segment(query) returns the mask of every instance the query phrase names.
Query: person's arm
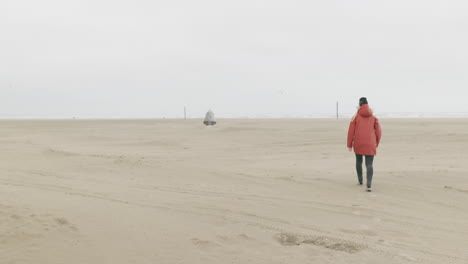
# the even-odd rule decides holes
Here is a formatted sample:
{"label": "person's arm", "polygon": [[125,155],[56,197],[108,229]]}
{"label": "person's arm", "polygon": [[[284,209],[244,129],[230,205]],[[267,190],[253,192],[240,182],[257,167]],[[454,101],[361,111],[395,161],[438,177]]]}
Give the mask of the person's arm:
{"label": "person's arm", "polygon": [[382,130],[378,119],[376,118],[375,124],[374,125],[375,133],[376,137],[377,147],[379,146],[382,134]]}
{"label": "person's arm", "polygon": [[349,150],[350,151],[351,151],[353,146],[354,136],[355,132],[356,124],[355,118],[354,117],[350,123],[350,124],[348,132],[347,142],[347,146]]}

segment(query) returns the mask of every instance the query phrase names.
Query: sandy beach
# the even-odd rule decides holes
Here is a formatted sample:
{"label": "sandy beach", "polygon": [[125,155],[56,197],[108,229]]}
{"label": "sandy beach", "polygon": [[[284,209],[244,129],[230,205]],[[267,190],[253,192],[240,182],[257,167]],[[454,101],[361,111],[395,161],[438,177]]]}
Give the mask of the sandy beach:
{"label": "sandy beach", "polygon": [[0,121],[0,264],[168,264],[185,263],[190,264],[251,263],[255,264],[356,263],[435,263],[468,263],[468,121],[464,119],[381,119],[383,136],[374,165],[375,173],[372,194],[357,184],[354,168],[354,155],[346,150],[346,136],[349,120],[326,120],[312,119],[272,120],[220,120],[216,127],[204,127],[201,120],[136,120]]}

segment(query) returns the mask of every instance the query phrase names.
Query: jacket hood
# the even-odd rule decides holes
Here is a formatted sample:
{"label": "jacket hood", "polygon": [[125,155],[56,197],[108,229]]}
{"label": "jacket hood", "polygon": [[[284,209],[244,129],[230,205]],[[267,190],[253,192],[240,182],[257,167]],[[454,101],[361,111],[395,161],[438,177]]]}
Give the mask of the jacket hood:
{"label": "jacket hood", "polygon": [[373,113],[371,109],[369,108],[368,104],[365,104],[361,106],[358,112],[359,115],[363,117],[369,117],[373,115]]}

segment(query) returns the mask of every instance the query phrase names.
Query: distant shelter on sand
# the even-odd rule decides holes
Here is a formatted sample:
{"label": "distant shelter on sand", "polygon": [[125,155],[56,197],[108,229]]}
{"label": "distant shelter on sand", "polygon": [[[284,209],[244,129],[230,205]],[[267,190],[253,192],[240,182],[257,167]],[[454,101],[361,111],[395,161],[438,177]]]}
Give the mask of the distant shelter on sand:
{"label": "distant shelter on sand", "polygon": [[207,126],[212,126],[216,125],[217,122],[216,121],[214,114],[212,110],[209,110],[206,114],[204,121],[204,124]]}

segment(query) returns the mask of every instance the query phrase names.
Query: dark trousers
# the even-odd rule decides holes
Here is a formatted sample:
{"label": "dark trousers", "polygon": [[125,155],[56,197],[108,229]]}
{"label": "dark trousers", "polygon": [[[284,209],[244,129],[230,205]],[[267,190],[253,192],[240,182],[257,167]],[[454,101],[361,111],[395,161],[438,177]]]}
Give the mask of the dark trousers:
{"label": "dark trousers", "polygon": [[[365,155],[365,162],[367,171],[367,187],[371,188],[372,183],[373,173],[373,164],[374,156],[370,155]],[[363,182],[363,168],[362,170],[363,157],[364,155],[356,154],[356,169],[358,176],[359,183],[362,184]]]}

